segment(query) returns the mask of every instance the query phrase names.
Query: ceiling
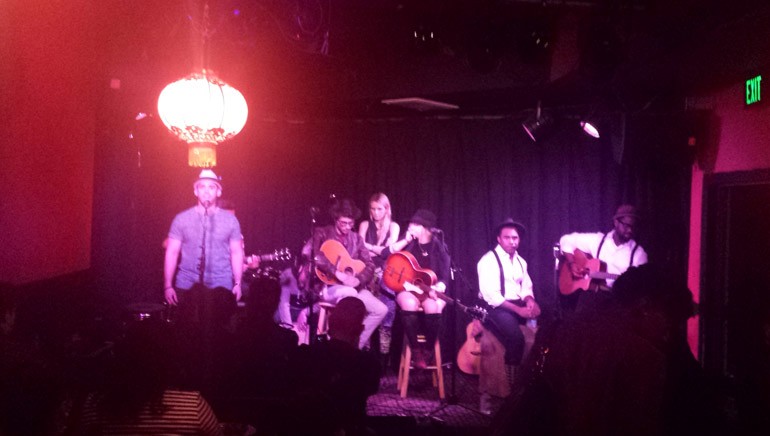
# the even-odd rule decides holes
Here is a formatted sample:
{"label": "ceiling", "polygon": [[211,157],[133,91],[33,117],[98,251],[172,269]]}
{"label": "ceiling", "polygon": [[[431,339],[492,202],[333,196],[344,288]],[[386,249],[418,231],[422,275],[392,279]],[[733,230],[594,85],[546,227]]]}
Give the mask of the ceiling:
{"label": "ceiling", "polygon": [[[267,118],[378,118],[420,116],[506,116],[527,114],[541,101],[544,107],[567,108],[601,104],[633,112],[738,81],[767,65],[767,25],[770,8],[757,0],[497,0],[208,0],[208,26],[204,26],[203,0],[171,0],[158,4],[148,1],[112,10],[118,24],[109,30],[107,51],[113,63],[129,68],[131,58],[141,59],[143,73],[155,71],[159,86],[203,63],[243,91],[249,101],[259,101],[260,115]],[[420,97],[457,105],[455,110],[421,111],[381,103],[382,99]],[[202,55],[203,28],[209,29],[207,57]]]}

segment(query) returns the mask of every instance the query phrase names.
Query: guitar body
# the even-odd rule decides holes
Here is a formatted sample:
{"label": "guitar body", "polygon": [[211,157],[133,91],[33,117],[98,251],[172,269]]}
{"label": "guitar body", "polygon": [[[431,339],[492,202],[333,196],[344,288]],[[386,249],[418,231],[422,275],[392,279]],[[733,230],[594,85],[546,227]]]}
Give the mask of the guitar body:
{"label": "guitar body", "polygon": [[458,351],[457,360],[457,367],[464,373],[472,375],[478,375],[480,367],[481,347],[481,332],[476,332],[481,329],[476,324],[479,322],[475,320],[470,322],[466,328],[466,341]]}
{"label": "guitar body", "polygon": [[559,289],[562,295],[569,295],[578,290],[598,290],[604,283],[604,279],[609,278],[614,278],[617,276],[610,274],[606,274],[606,264],[598,259],[591,258],[591,255],[580,250],[576,249],[573,254],[574,261],[572,263],[568,262],[564,256],[560,259],[559,270]]}
{"label": "guitar body", "polygon": [[418,262],[412,254],[406,251],[399,251],[390,255],[387,259],[383,267],[382,282],[389,288],[398,293],[405,290],[405,283],[410,283],[422,289],[422,293],[412,292],[420,301],[424,301],[428,296],[430,286],[436,284],[438,280],[436,275],[432,270],[420,268]]}
{"label": "guitar body", "polygon": [[340,274],[354,277],[364,270],[366,266],[362,260],[353,259],[342,244],[335,240],[327,240],[321,246],[319,250],[324,256],[335,268],[335,274],[329,274],[317,267],[315,269],[316,275],[320,280],[328,285],[336,285],[343,284],[339,277]]}

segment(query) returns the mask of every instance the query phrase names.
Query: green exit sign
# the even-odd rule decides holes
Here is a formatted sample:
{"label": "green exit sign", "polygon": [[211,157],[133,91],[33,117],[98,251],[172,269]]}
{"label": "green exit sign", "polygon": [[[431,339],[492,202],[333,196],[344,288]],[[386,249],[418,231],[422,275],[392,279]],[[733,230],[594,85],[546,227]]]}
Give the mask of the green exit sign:
{"label": "green exit sign", "polygon": [[746,105],[750,105],[761,102],[761,86],[762,76],[758,75],[745,81],[745,101]]}

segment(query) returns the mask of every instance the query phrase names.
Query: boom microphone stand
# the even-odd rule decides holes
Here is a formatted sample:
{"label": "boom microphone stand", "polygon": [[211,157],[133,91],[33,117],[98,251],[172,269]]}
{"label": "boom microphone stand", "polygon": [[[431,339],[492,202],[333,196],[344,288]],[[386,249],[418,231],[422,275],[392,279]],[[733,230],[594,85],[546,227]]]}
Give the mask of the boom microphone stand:
{"label": "boom microphone stand", "polygon": [[[457,284],[458,277],[463,283],[466,290],[473,289],[469,284],[466,277],[460,268],[456,264],[454,258],[451,254],[445,240],[443,231],[439,231],[440,238],[438,238],[441,246],[449,257],[450,261],[450,276],[451,288],[454,295],[450,295],[455,301],[453,309],[449,313],[451,314],[448,323],[451,327],[451,333],[449,339],[451,356],[455,356],[456,351],[457,321],[460,310],[460,298],[458,297]],[[458,405],[468,410],[484,415],[481,411],[459,403],[456,393],[456,366],[455,357],[451,357],[450,374],[451,386],[449,395],[445,402],[442,406],[431,412],[426,416],[431,417],[450,405]]]}

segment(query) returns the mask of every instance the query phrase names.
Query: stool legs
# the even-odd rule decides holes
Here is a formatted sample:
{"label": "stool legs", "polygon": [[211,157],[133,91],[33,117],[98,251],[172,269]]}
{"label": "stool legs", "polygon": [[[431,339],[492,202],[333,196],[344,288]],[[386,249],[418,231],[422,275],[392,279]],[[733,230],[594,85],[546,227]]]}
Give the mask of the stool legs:
{"label": "stool legs", "polygon": [[[412,351],[407,338],[405,336],[402,350],[397,383],[397,388],[402,398],[406,398],[408,388],[410,371],[412,367],[411,358],[412,360]],[[426,369],[433,371],[432,376],[433,386],[438,388],[439,398],[445,400],[445,394],[440,342],[439,340],[435,340],[434,346],[435,364],[427,367]]]}

